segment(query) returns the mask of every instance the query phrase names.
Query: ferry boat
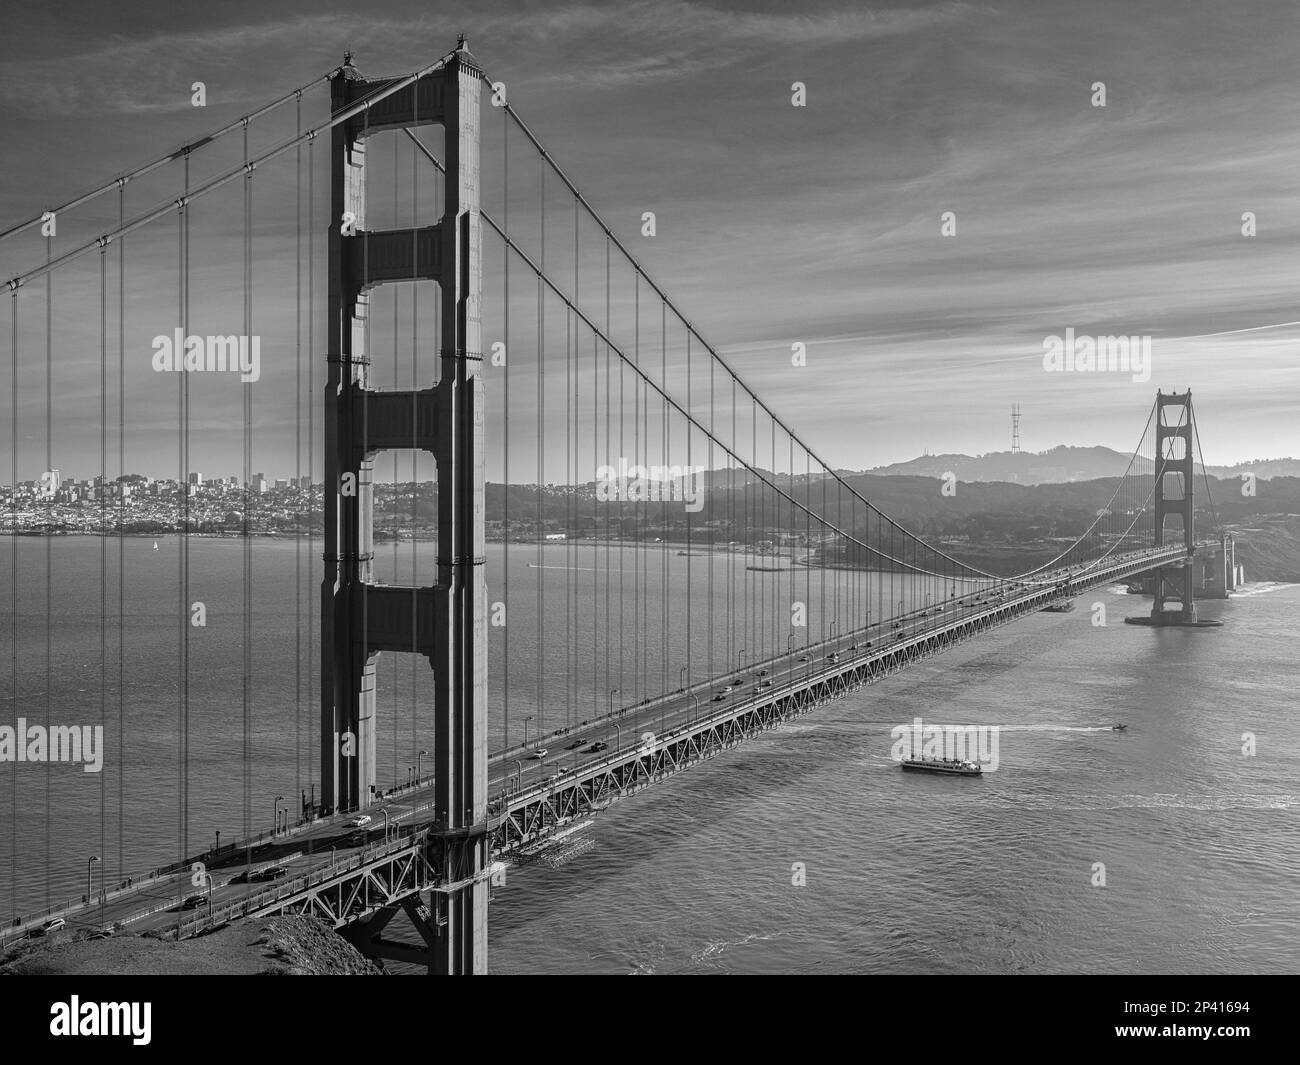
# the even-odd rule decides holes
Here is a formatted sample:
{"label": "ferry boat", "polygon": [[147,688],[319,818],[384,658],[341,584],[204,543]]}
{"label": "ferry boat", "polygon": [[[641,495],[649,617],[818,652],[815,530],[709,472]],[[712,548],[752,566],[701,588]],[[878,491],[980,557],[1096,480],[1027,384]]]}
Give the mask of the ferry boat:
{"label": "ferry boat", "polygon": [[1043,612],[1053,612],[1060,613],[1071,612],[1076,608],[1073,599],[1062,599],[1051,603],[1041,608]]}
{"label": "ferry boat", "polygon": [[982,768],[976,763],[968,760],[923,758],[906,758],[901,761],[901,768],[905,770],[934,772],[961,775],[982,775]]}

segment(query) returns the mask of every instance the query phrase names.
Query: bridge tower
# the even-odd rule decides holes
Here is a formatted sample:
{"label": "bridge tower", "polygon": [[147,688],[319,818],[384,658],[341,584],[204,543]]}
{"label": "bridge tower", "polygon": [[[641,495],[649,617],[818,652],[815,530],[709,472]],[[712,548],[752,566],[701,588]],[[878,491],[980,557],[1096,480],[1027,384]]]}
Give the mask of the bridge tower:
{"label": "bridge tower", "polygon": [[[484,409],[481,377],[480,67],[462,40],[445,62],[333,129],[329,239],[328,374],[325,395],[324,579],[322,586],[321,766],[323,808],[336,811],[363,809],[376,798],[376,658],[383,650],[427,655],[436,677],[434,758],[435,816],[427,857],[440,885],[430,896],[427,922],[419,929],[427,945],[431,973],[486,972],[487,836],[486,609],[484,526]],[[414,447],[434,455],[437,479],[437,576],[430,586],[407,588],[374,585],[372,535],[373,465],[379,451]],[[368,137],[434,122],[445,130],[444,214],[434,225],[373,231],[366,222],[365,155]],[[432,389],[373,389],[365,341],[370,289],[384,283],[435,280],[440,302],[440,377]],[[336,114],[402,78],[362,78],[349,57],[332,79],[332,109]]]}
{"label": "bridge tower", "polygon": [[[1154,624],[1196,624],[1196,616],[1193,595],[1193,568],[1190,560],[1194,547],[1193,518],[1193,415],[1190,390],[1182,394],[1157,394],[1156,431],[1154,544],[1158,547],[1166,543],[1166,521],[1170,518],[1180,518],[1182,543],[1187,547],[1187,558],[1179,565],[1162,566],[1155,572],[1151,618]],[[1163,609],[1166,599],[1181,600],[1181,610],[1177,613]]]}

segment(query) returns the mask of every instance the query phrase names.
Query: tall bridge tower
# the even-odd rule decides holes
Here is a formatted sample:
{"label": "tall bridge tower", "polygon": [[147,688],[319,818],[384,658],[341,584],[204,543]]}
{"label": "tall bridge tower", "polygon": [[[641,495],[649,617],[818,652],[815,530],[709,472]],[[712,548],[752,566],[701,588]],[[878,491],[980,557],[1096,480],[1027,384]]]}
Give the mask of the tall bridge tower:
{"label": "tall bridge tower", "polygon": [[[376,773],[376,657],[383,650],[427,655],[435,675],[434,819],[427,856],[442,886],[430,895],[428,923],[422,928],[433,973],[472,973],[486,970],[487,837],[486,612],[484,525],[484,408],[481,377],[480,67],[462,40],[446,61],[333,129],[329,241],[328,374],[325,395],[324,579],[322,586],[321,768],[323,808],[336,811],[362,809],[374,800]],[[422,449],[435,457],[437,482],[437,577],[431,586],[403,588],[373,584],[372,512],[374,459],[379,452],[399,448]],[[444,126],[446,174],[443,217],[427,228],[371,230],[366,221],[365,156],[368,137],[433,122]],[[440,376],[432,389],[373,389],[365,343],[370,289],[381,284],[421,280],[437,282],[441,325]],[[332,110],[337,114],[401,78],[364,79],[348,58],[332,80]]]}
{"label": "tall bridge tower", "polygon": [[[1180,565],[1160,567],[1154,574],[1154,594],[1151,618],[1157,624],[1195,624],[1196,616],[1193,595],[1193,569],[1190,558],[1194,547],[1193,518],[1193,440],[1194,428],[1190,389],[1185,393],[1158,394],[1156,412],[1156,446],[1154,500],[1154,542],[1158,548],[1166,543],[1166,521],[1171,518],[1180,519],[1182,543],[1187,547],[1188,556]],[[1181,610],[1173,618],[1164,608],[1166,599],[1181,600]]]}

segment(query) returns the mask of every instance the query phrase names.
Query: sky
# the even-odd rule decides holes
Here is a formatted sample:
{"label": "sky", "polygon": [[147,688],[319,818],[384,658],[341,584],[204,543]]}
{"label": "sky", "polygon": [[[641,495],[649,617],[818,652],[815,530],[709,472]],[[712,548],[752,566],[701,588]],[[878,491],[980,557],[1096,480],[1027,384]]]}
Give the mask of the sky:
{"label": "sky", "polygon": [[[439,3],[171,3],[44,3],[10,13],[0,45],[0,114],[8,144],[0,185],[1,230],[321,77],[351,48],[366,75],[412,71],[452,49],[458,31],[530,126],[660,285],[757,394],[832,465],[860,470],[929,453],[1008,450],[1011,404],[1020,404],[1022,448],[1102,444],[1128,452],[1138,440],[1156,389],[1193,390],[1205,460],[1218,465],[1300,453],[1300,259],[1296,258],[1300,12],[1292,3],[1147,2],[865,3]],[[105,341],[101,340],[98,254],[57,273],[47,402],[44,281],[18,291],[18,477],[34,477],[50,461],[72,477],[116,470],[116,261],[109,251]],[[253,399],[253,468],[275,478],[307,468],[307,347],[322,352],[324,295],[296,315],[293,156],[257,175],[257,312],[266,343],[266,374]],[[150,338],[176,326],[176,224],[169,219],[126,241],[126,468],[161,477],[177,471],[176,382],[149,373]],[[190,299],[195,326],[234,331],[240,314],[242,217],[237,185],[213,196],[193,217]],[[190,466],[212,476],[242,473],[241,387],[205,379],[190,386]],[[1073,335],[1150,337],[1150,374],[1047,370],[1045,343]],[[115,193],[61,222],[53,242],[31,233],[0,245],[0,280],[18,275],[110,226],[118,206]],[[130,184],[127,216],[176,194],[160,177]],[[0,481],[11,478],[13,406],[0,402]],[[11,373],[12,304],[0,309],[0,373]],[[253,140],[262,146],[293,130],[292,104]],[[216,148],[211,173],[238,160],[238,132]],[[485,303],[485,338],[501,333],[492,301]],[[656,213],[656,235],[639,235],[644,211]],[[193,82],[206,84],[206,107],[192,107]],[[793,343],[806,344],[807,365],[791,366]],[[793,83],[805,85],[805,107],[792,106]],[[496,166],[487,124],[484,167]],[[395,382],[407,370],[394,343]],[[378,212],[410,203],[403,190]],[[110,428],[100,437],[101,397]]]}

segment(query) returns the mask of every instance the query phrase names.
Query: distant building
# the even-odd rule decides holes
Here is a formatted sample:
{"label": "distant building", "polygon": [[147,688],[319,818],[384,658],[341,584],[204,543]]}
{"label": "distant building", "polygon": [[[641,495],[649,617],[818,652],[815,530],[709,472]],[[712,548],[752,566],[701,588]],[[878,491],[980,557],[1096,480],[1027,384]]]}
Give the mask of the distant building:
{"label": "distant building", "polygon": [[281,479],[275,479],[274,486],[276,490],[286,490],[290,487],[290,483],[288,479],[279,478]]}
{"label": "distant building", "polygon": [[188,480],[191,485],[203,485],[203,479],[201,473],[197,472],[191,472],[188,476]]}

